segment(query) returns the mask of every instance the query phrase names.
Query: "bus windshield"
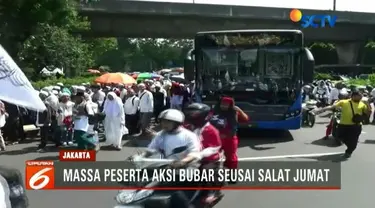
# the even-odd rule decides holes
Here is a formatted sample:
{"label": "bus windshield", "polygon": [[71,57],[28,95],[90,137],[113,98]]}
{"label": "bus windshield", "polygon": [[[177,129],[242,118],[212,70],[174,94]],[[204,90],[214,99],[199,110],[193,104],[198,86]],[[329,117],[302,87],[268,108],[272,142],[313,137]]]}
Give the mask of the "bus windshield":
{"label": "bus windshield", "polygon": [[285,102],[289,104],[295,100],[290,97],[296,90],[300,88],[301,74],[301,66],[300,51],[302,43],[297,44],[299,39],[292,35],[287,35],[265,34],[253,34],[230,36],[221,34],[219,37],[212,35],[206,35],[201,38],[197,37],[196,44],[200,44],[195,48],[199,48],[197,63],[198,74],[200,75],[203,91],[222,91],[236,93],[245,91],[251,93],[246,99],[253,103],[276,103],[280,104]]}

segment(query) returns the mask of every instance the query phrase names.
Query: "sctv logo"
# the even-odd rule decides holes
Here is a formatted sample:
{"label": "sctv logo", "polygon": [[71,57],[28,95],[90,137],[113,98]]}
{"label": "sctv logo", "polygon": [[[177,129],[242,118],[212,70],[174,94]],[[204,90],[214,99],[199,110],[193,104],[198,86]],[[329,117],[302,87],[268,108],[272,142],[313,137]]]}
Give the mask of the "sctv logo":
{"label": "sctv logo", "polygon": [[331,28],[335,26],[337,18],[337,16],[327,15],[303,15],[301,11],[297,9],[293,9],[290,13],[290,19],[294,22],[300,22],[302,27],[302,28],[306,28],[310,27],[315,28],[324,28],[327,26],[331,27]]}

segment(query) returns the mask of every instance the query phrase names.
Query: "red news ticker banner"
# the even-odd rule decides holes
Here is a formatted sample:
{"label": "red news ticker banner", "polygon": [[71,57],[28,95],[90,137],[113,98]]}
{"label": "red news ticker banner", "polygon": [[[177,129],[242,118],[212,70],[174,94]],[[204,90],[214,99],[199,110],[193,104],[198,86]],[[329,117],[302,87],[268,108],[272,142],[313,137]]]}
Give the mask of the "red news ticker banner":
{"label": "red news ticker banner", "polygon": [[[55,172],[54,161],[26,161],[25,180],[27,190],[136,190],[141,188],[137,187],[126,187],[122,186],[114,187],[86,187],[82,186],[78,187],[55,187]],[[312,187],[307,186],[305,187],[298,186],[282,187],[274,187],[266,186],[262,187],[242,186],[238,187],[234,186],[225,186],[223,187],[161,187],[143,188],[141,189],[159,190],[340,190],[341,188],[336,186]]]}
{"label": "red news ticker banner", "polygon": [[92,161],[96,161],[96,151],[92,151],[74,150],[60,150],[59,153],[59,161],[67,161],[72,162],[85,161],[87,162]]}
{"label": "red news ticker banner", "polygon": [[[31,190],[124,190],[128,189],[129,190],[140,189],[140,187],[136,187],[114,186],[107,187],[103,186],[95,187],[97,186],[84,187],[86,186],[76,186],[72,187],[68,186],[60,187],[55,183],[56,179],[56,171],[62,171],[55,169],[55,161],[38,161],[32,160],[30,161],[26,161],[25,180],[26,185],[26,189]],[[163,187],[143,188],[141,189],[164,190],[226,190],[341,190],[340,186],[324,186],[320,187],[314,186],[287,186],[289,187],[281,186],[254,186],[225,186],[220,188],[216,187]],[[96,160],[96,151],[68,150],[63,150],[59,152],[59,158],[61,162],[80,162],[87,161],[87,162]]]}

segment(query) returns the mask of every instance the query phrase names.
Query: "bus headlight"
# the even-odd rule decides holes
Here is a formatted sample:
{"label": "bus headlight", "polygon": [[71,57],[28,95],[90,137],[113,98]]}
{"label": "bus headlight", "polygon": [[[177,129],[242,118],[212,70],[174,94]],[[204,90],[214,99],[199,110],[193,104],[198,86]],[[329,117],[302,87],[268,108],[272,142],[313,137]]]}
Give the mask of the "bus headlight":
{"label": "bus headlight", "polygon": [[116,197],[116,201],[120,204],[128,204],[133,202],[138,201],[145,198],[149,196],[153,193],[153,190],[143,190],[139,191],[134,191],[130,192],[126,191],[119,191],[119,192]]}
{"label": "bus headlight", "polygon": [[285,117],[286,119],[299,116],[301,112],[300,110],[294,110],[296,111],[289,112],[285,114]]}

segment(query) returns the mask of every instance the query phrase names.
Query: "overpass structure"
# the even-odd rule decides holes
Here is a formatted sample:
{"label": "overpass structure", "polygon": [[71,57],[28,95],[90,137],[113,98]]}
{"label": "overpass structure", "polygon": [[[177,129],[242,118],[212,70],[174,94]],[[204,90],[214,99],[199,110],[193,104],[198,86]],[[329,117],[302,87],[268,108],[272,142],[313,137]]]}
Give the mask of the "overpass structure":
{"label": "overpass structure", "polygon": [[[151,2],[141,1],[115,0],[100,0],[89,3],[81,4],[79,9],[81,14],[88,17],[91,22],[91,30],[87,35],[98,37],[165,38],[192,38],[199,31],[242,29],[301,29],[301,24],[292,22],[289,18],[290,9],[283,8],[255,7],[184,3]],[[375,36],[375,14],[352,12],[309,10],[302,10],[304,15],[312,15],[316,14],[325,15],[333,15],[337,16],[337,21],[335,27],[331,28],[307,28],[301,30],[304,32],[306,41],[313,41],[330,42],[335,43],[340,63],[356,63],[361,50],[367,41]]]}

